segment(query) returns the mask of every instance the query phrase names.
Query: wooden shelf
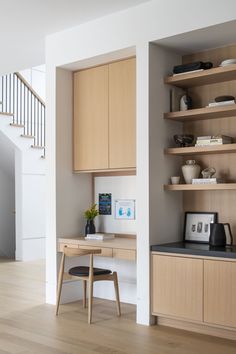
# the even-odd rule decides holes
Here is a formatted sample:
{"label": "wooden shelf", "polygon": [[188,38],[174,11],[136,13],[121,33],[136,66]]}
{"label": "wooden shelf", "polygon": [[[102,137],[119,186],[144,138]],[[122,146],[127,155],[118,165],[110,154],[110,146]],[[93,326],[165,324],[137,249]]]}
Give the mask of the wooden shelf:
{"label": "wooden shelf", "polygon": [[183,122],[199,120],[203,120],[221,118],[232,117],[236,117],[236,104],[232,104],[234,105],[215,107],[208,107],[196,109],[193,109],[185,111],[181,111],[164,113],[164,118],[170,120]]}
{"label": "wooden shelf", "polygon": [[219,67],[194,73],[182,74],[165,78],[164,83],[166,84],[173,85],[178,87],[185,88],[204,85],[211,84],[228,81],[236,80],[236,64],[234,64],[224,67]]}
{"label": "wooden shelf", "polygon": [[171,191],[200,191],[222,190],[236,190],[236,183],[223,183],[219,184],[205,184],[199,185],[188,184],[168,185],[164,185],[164,190]]}
{"label": "wooden shelf", "polygon": [[164,153],[168,155],[177,155],[182,156],[189,155],[214,154],[231,153],[235,153],[236,151],[236,143],[232,144],[228,144],[211,146],[201,147],[197,147],[193,146],[193,147],[173,148],[168,148],[164,150]]}

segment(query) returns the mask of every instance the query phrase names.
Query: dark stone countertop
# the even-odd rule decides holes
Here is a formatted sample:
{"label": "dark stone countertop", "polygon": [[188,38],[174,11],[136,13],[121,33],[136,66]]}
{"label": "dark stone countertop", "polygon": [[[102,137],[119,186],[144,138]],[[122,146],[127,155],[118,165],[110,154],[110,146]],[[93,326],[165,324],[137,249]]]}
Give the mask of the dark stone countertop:
{"label": "dark stone countertop", "polygon": [[151,251],[154,252],[172,253],[185,254],[193,255],[210,257],[214,257],[231,258],[236,259],[236,245],[223,247],[212,247],[208,244],[193,243],[185,242],[173,242],[175,243],[170,243],[158,245],[155,245],[151,246]]}

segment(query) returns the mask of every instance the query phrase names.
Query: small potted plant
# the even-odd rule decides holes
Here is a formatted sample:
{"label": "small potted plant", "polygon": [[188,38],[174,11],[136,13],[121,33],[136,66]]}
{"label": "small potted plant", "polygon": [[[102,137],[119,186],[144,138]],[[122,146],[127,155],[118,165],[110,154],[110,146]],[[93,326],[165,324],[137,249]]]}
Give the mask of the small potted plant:
{"label": "small potted plant", "polygon": [[92,234],[96,233],[95,224],[94,226],[94,221],[95,217],[99,214],[97,207],[97,204],[94,204],[90,207],[92,208],[87,209],[84,213],[84,217],[86,218],[87,222],[85,229],[85,237],[88,234]]}

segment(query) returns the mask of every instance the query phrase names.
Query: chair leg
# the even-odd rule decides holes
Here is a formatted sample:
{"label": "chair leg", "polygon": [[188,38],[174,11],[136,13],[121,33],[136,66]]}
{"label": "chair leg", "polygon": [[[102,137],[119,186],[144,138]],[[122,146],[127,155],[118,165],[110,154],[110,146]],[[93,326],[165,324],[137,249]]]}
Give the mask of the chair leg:
{"label": "chair leg", "polygon": [[93,280],[89,280],[89,290],[88,305],[88,323],[91,324],[92,318],[92,312],[93,296]]}
{"label": "chair leg", "polygon": [[65,258],[65,254],[63,252],[60,266],[60,269],[58,279],[58,285],[57,296],[56,311],[56,315],[58,315],[60,302],[62,287],[64,271]]}
{"label": "chair leg", "polygon": [[86,308],[86,299],[87,285],[87,281],[85,280],[83,280],[83,308]]}
{"label": "chair leg", "polygon": [[115,292],[116,300],[117,312],[118,316],[121,316],[121,310],[120,303],[119,290],[118,281],[117,272],[113,272],[113,277]]}

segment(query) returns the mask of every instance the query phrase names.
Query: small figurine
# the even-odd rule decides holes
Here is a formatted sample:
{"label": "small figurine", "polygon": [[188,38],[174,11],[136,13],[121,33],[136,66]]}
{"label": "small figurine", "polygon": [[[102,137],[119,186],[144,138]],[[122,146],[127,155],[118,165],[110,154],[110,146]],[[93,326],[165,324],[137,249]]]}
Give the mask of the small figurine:
{"label": "small figurine", "polygon": [[213,177],[213,176],[216,172],[215,168],[211,167],[209,167],[207,168],[203,170],[202,169],[201,175],[202,173],[203,178],[208,178],[206,179],[211,178]]}

